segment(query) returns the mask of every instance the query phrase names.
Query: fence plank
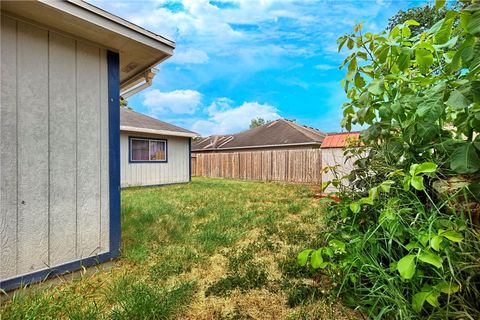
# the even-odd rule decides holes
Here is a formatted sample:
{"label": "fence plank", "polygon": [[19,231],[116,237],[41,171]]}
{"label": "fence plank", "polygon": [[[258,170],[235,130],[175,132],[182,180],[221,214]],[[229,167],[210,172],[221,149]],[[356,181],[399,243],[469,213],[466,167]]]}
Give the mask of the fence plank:
{"label": "fence plank", "polygon": [[244,152],[192,154],[192,176],[199,176],[227,178],[249,180],[278,181],[305,183],[321,183],[321,171],[322,157],[320,149],[304,149],[302,150],[280,150],[262,151]]}

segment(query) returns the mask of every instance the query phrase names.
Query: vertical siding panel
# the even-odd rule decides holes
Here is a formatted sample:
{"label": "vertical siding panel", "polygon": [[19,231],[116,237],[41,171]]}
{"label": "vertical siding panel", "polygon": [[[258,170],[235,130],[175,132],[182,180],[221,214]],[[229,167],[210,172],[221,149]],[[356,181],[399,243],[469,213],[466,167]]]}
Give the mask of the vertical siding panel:
{"label": "vertical siding panel", "polygon": [[105,252],[109,251],[109,215],[110,211],[109,174],[109,126],[108,83],[108,77],[107,54],[106,50],[102,49],[100,51],[100,124],[101,128],[100,137],[101,135],[100,144],[101,159],[100,164],[101,168],[100,187],[100,194],[101,198],[100,207],[100,252]]}
{"label": "vertical siding panel", "polygon": [[[128,163],[128,141],[129,133],[122,133],[121,138],[122,178],[121,182],[123,187],[137,185],[158,185],[185,182],[189,182],[189,138],[169,136],[162,136],[144,133],[136,133],[135,136],[144,138],[161,139],[167,139],[168,162],[164,163]],[[196,170],[201,173],[206,162],[210,160],[202,157],[196,160]],[[217,172],[220,164],[217,160],[211,167],[217,167]],[[194,174],[194,168],[192,165],[192,174]]]}
{"label": "vertical siding panel", "polygon": [[124,140],[125,140],[125,136],[126,135],[122,134],[120,136],[120,150],[121,150],[120,154],[121,174],[121,186],[124,187],[125,187],[128,182],[126,175],[126,172],[127,164],[125,161],[125,152],[128,152],[128,149],[125,149],[125,145]]}
{"label": "vertical siding panel", "polygon": [[100,133],[99,118],[100,102],[99,49],[77,41],[77,142],[77,204],[77,258],[84,258],[98,253],[100,232]]}
{"label": "vertical siding panel", "polygon": [[18,22],[17,56],[18,96],[18,247],[18,273],[25,273],[44,268],[48,265],[48,110],[48,32],[22,22]]}
{"label": "vertical siding panel", "polygon": [[50,112],[49,116],[50,138],[50,153],[49,157],[50,169],[49,187],[50,191],[50,228],[49,232],[50,242],[50,265],[57,265],[63,262],[75,260],[76,256],[76,139],[75,130],[71,130],[76,127],[76,112],[75,107],[76,103],[75,62],[75,41],[51,32],[49,38],[49,94]]}
{"label": "vertical siding panel", "polygon": [[1,57],[1,93],[0,98],[1,102],[0,115],[0,226],[0,279],[4,279],[16,275],[17,235],[17,142],[17,89],[16,85],[17,81],[16,68],[17,63],[16,59],[17,25],[15,20],[2,16],[1,19],[0,39]]}

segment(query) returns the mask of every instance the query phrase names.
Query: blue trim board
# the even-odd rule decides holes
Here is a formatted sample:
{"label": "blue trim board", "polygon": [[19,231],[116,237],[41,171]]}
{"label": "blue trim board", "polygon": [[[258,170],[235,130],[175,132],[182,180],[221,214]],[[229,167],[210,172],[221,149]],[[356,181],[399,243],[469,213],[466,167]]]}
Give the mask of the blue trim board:
{"label": "blue trim board", "polygon": [[189,163],[189,180],[191,183],[192,179],[192,155],[191,157],[192,151],[192,138],[189,138],[189,151],[188,155]]}
{"label": "blue trim board", "polygon": [[[168,140],[166,139],[162,139],[147,137],[133,136],[129,136],[128,139],[128,151],[129,149],[128,158],[128,162],[132,164],[137,163],[168,163]],[[164,141],[165,143],[165,160],[132,160],[131,157],[131,143],[132,139],[155,140],[153,141]]]}
{"label": "blue trim board", "polygon": [[118,256],[111,252],[107,252],[99,255],[67,263],[59,266],[41,270],[4,281],[0,283],[0,288],[7,292],[14,289],[30,284],[43,281],[55,276],[58,276],[76,271],[83,267],[87,267],[114,259],[114,258]]}
{"label": "blue trim board", "polygon": [[120,177],[120,88],[119,53],[107,51],[108,77],[108,88],[109,128],[109,170],[110,186],[109,190],[110,194],[110,252],[114,258],[120,254],[121,228]]}
{"label": "blue trim board", "polygon": [[120,101],[119,54],[114,52],[107,51],[108,71],[108,106],[109,110],[108,114],[109,132],[109,171],[110,217],[109,229],[110,237],[109,241],[110,247],[108,252],[94,256],[70,262],[59,266],[37,271],[0,282],[0,288],[5,291],[9,291],[28,284],[43,281],[50,277],[56,276],[72,272],[78,270],[82,267],[86,267],[111,260],[119,256],[120,250],[121,225],[120,218],[120,151]]}

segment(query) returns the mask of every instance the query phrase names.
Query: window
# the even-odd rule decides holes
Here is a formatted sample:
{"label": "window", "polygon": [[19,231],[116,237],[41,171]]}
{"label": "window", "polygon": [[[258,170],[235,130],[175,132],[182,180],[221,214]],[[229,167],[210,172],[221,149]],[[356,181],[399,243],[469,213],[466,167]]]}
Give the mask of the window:
{"label": "window", "polygon": [[130,138],[130,162],[167,162],[167,141],[165,140],[154,139],[138,138]]}

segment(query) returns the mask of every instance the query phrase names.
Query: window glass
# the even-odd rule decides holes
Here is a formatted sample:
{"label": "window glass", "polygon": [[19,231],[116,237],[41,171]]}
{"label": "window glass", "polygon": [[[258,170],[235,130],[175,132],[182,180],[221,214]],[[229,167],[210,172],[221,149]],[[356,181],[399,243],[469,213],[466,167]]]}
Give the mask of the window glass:
{"label": "window glass", "polygon": [[131,141],[131,160],[134,161],[148,161],[149,159],[149,141],[147,140],[133,139]]}
{"label": "window glass", "polygon": [[166,141],[162,140],[153,140],[147,139],[131,138],[131,161],[166,161]]}
{"label": "window glass", "polygon": [[158,161],[162,161],[166,160],[165,145],[165,141],[159,141],[151,140],[150,143],[150,160]]}

